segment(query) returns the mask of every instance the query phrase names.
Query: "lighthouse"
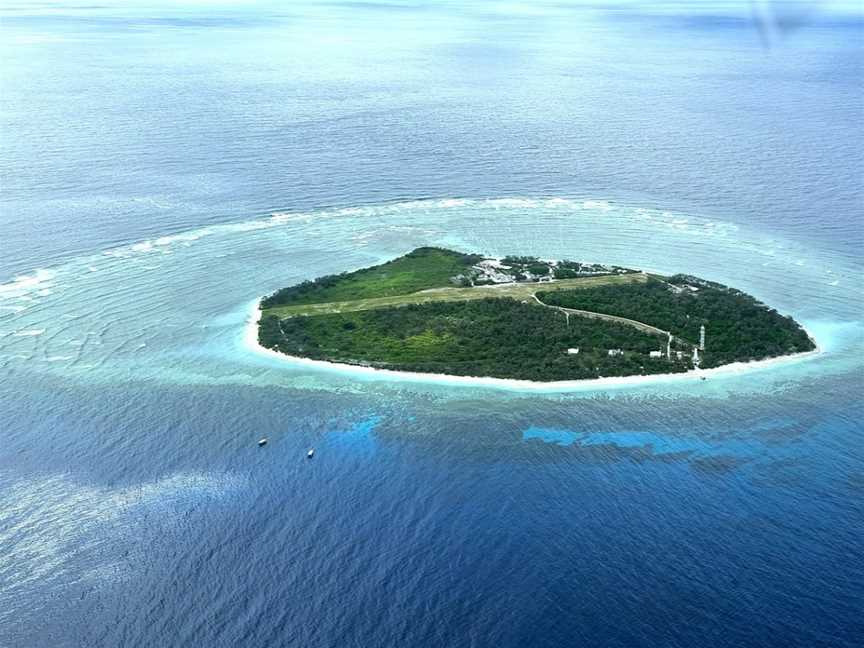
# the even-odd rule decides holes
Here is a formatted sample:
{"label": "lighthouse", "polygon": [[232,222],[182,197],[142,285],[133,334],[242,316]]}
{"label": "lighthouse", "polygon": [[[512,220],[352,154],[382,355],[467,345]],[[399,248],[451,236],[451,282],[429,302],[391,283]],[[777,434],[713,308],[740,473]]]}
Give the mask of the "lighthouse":
{"label": "lighthouse", "polygon": [[699,349],[702,351],[706,350],[705,349],[705,327],[703,324],[700,328],[700,338]]}

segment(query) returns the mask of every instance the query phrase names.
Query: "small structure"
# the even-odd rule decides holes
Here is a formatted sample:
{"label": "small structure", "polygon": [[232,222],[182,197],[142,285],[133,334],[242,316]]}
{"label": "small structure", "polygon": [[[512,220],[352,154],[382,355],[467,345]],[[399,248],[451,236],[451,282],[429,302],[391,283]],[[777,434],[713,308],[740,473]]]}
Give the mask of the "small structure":
{"label": "small structure", "polygon": [[580,351],[580,348],[568,348],[567,351],[568,355],[578,355]]}
{"label": "small structure", "polygon": [[505,271],[511,268],[497,259],[484,259],[473,266],[473,269],[477,271],[479,276],[474,279],[475,283],[479,281],[493,284],[510,283],[514,281],[513,277]]}
{"label": "small structure", "polygon": [[703,324],[700,328],[700,337],[699,350],[704,351],[705,349],[705,327]]}
{"label": "small structure", "polygon": [[623,355],[623,350],[619,349],[609,349],[607,353],[609,355],[608,356],[612,357],[616,356]]}
{"label": "small structure", "polygon": [[679,350],[680,351],[676,351],[676,356],[678,360],[682,360],[684,355],[684,352]]}
{"label": "small structure", "polygon": [[654,358],[662,358],[664,354],[663,353],[662,351],[658,350],[654,350],[649,352],[649,357]]}

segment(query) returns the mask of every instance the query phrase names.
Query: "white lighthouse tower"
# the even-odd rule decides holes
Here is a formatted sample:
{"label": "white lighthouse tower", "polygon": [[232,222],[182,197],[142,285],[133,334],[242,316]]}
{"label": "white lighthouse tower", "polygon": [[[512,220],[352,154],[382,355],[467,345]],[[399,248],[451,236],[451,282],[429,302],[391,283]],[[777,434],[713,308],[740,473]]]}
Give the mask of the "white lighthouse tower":
{"label": "white lighthouse tower", "polygon": [[699,349],[702,351],[706,350],[705,349],[705,327],[703,324],[700,328],[700,338]]}

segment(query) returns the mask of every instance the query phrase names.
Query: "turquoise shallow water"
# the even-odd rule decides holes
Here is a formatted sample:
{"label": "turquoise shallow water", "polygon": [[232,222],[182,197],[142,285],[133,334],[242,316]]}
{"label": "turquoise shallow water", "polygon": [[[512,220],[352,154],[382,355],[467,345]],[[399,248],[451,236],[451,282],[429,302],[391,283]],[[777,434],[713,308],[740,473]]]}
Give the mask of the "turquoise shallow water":
{"label": "turquoise shallow water", "polygon": [[[243,333],[254,300],[284,285],[385,260],[420,245],[439,245],[491,254],[537,254],[551,258],[567,256],[633,266],[648,270],[692,273],[741,288],[802,321],[811,330],[824,352],[819,356],[729,376],[719,376],[700,388],[705,395],[771,389],[786,382],[857,370],[861,346],[856,269],[824,253],[721,221],[600,201],[526,199],[444,199],[312,212],[280,213],[243,222],[212,226],[130,244],[24,275],[2,286],[2,358],[6,369],[75,376],[86,382],[145,377],[182,384],[246,384],[393,389],[393,380],[309,367],[257,356],[244,347]],[[692,394],[692,380],[636,388],[636,391]],[[429,381],[397,381],[399,389],[429,389]]]}
{"label": "turquoise shallow water", "polygon": [[[2,286],[3,453],[0,458],[4,597],[3,636],[11,645],[178,644],[185,642],[319,645],[374,644],[459,645],[467,636],[478,645],[568,645],[574,635],[618,645],[687,645],[724,634],[719,644],[771,645],[779,624],[787,645],[854,645],[860,589],[860,411],[862,339],[858,303],[849,300],[856,272],[828,255],[730,223],[612,203],[553,199],[447,200],[265,216],[115,247],[26,275]],[[509,252],[598,259],[664,271],[686,271],[739,286],[805,322],[823,348],[819,356],[734,375],[603,389],[535,392],[397,379],[301,366],[253,353],[243,344],[250,308],[257,296],[290,281],[369,264],[422,244],[437,244],[498,254]],[[499,611],[516,607],[521,614],[502,622]]]}
{"label": "turquoise shallow water", "polygon": [[[842,2],[804,11],[798,3],[399,3],[104,4],[25,3],[2,7],[0,136],[0,646],[11,646],[702,646],[858,646],[861,642],[862,583],[864,331],[861,250],[861,19]],[[259,296],[294,281],[369,265],[427,243],[497,254],[535,254],[694,274],[741,288],[806,324],[823,351],[816,357],[708,380],[532,392],[355,374],[301,366],[251,353],[242,343],[249,310]],[[767,44],[752,22],[752,6],[776,19]]]}

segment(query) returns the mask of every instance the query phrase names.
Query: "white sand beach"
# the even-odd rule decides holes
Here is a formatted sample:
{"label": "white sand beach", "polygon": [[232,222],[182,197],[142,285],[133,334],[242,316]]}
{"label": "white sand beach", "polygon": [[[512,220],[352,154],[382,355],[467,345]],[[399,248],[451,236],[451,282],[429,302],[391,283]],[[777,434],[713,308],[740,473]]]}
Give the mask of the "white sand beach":
{"label": "white sand beach", "polygon": [[[565,391],[581,389],[591,389],[616,388],[668,382],[695,381],[711,377],[732,376],[811,358],[822,352],[817,343],[816,349],[806,352],[751,362],[738,362],[710,369],[689,371],[685,373],[655,374],[644,376],[607,377],[592,379],[541,382],[525,380],[397,371],[290,356],[261,346],[258,341],[258,322],[261,316],[260,299],[253,303],[244,329],[243,344],[245,348],[254,353],[298,366],[305,366],[347,374],[352,374],[391,380],[453,385],[480,386],[519,391]],[[816,343],[811,333],[807,331],[812,340]]]}

